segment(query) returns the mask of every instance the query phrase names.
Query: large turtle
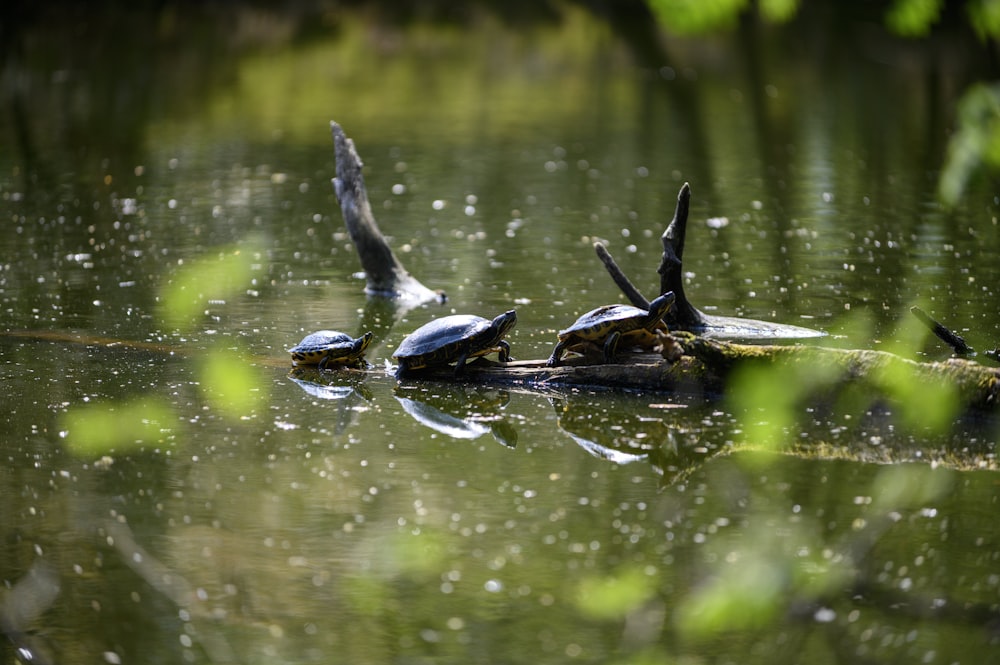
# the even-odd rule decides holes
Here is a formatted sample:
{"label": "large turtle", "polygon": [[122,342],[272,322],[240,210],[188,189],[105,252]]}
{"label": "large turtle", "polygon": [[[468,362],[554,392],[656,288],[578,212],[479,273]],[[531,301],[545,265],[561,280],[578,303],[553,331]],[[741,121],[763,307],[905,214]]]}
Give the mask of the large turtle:
{"label": "large turtle", "polygon": [[654,331],[658,328],[666,328],[661,319],[675,303],[675,294],[671,291],[663,294],[651,302],[648,310],[628,305],[619,304],[602,306],[583,315],[570,327],[558,333],[559,340],[547,362],[547,366],[554,367],[559,364],[565,351],[583,352],[595,348],[602,349],[605,364],[612,361],[619,345],[624,342],[650,348],[657,343]]}
{"label": "large turtle", "polygon": [[306,336],[299,344],[288,350],[292,357],[292,361],[294,366],[311,365],[316,365],[321,369],[325,369],[330,366],[361,366],[365,364],[364,353],[374,337],[372,332],[365,332],[360,338],[353,338],[348,334],[331,330],[322,330]]}
{"label": "large turtle", "polygon": [[417,329],[404,339],[392,356],[398,362],[397,377],[401,377],[412,370],[455,363],[455,376],[460,375],[467,360],[496,351],[501,362],[508,362],[510,358],[510,346],[503,339],[516,323],[516,311],[510,310],[491,320],[472,315],[452,315],[436,319]]}

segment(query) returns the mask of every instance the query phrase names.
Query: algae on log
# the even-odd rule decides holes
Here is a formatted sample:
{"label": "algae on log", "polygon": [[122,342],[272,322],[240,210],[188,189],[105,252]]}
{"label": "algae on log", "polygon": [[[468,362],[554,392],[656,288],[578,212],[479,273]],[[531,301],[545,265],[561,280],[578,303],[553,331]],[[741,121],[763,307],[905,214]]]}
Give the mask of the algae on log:
{"label": "algae on log", "polygon": [[685,351],[723,379],[737,368],[751,363],[798,364],[813,373],[828,367],[834,370],[835,383],[840,382],[863,381],[877,386],[884,385],[884,377],[891,377],[893,382],[919,388],[935,389],[945,386],[953,388],[960,404],[979,410],[996,410],[1000,396],[1000,368],[987,367],[970,360],[955,358],[939,362],[918,362],[884,351],[800,346],[748,345],[720,342],[691,335],[679,340]]}
{"label": "algae on log", "polygon": [[429,289],[410,274],[394,254],[389,244],[376,223],[367,194],[362,171],[363,163],[358,154],[351,139],[346,136],[338,123],[332,120],[330,124],[335,150],[337,177],[331,181],[340,204],[345,223],[366,275],[366,294],[418,302],[445,301],[443,292]]}

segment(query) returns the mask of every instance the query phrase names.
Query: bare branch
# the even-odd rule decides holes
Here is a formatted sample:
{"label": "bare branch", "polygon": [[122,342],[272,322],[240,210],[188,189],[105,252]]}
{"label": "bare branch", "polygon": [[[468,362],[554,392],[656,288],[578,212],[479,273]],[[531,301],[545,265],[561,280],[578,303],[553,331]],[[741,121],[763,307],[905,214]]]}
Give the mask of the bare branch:
{"label": "bare branch", "polygon": [[920,307],[914,306],[909,311],[940,339],[953,349],[954,354],[965,356],[968,355],[975,355],[975,350],[967,344],[963,338],[952,331],[942,324],[931,317],[923,310]]}
{"label": "bare branch", "polygon": [[338,123],[330,121],[337,165],[337,176],[332,182],[340,204],[345,223],[366,275],[366,292],[370,295],[409,299],[424,302],[434,300],[445,301],[444,292],[430,290],[408,273],[402,264],[393,253],[387,240],[379,228],[373,214],[367,193],[362,172],[363,163],[355,149],[353,141],[345,135]]}

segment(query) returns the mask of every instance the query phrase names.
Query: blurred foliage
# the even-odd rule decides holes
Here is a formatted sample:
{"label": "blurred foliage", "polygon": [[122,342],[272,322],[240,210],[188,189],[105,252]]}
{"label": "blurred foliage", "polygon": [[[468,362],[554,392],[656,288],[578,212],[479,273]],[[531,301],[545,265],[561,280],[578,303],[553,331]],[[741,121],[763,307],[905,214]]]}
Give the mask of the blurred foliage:
{"label": "blurred foliage", "polygon": [[262,372],[253,364],[253,360],[249,354],[238,349],[226,348],[219,342],[208,348],[199,365],[199,384],[208,403],[220,411],[236,418],[251,417],[266,398],[266,383]]}
{"label": "blurred foliage", "polygon": [[919,509],[939,501],[953,487],[954,473],[946,470],[939,470],[924,466],[911,465],[889,466],[881,470],[872,483],[877,492],[873,506],[879,514],[887,514],[893,511]]}
{"label": "blurred foliage", "polygon": [[[808,517],[780,529],[749,530],[737,540],[720,543],[717,547],[716,563],[707,567],[707,575],[689,594],[678,599],[674,617],[679,633],[696,642],[725,636],[763,631],[805,607],[820,608],[855,583],[868,584],[860,575],[876,544],[889,538],[889,531],[903,514],[912,514],[939,504],[953,486],[955,475],[953,471],[913,465],[880,468],[867,485],[853,488],[864,498],[858,502],[871,507],[853,521],[841,537],[824,542],[821,523]],[[749,468],[777,471],[782,458],[769,453],[754,452],[741,457],[741,463]],[[776,520],[777,516],[766,511],[749,519],[767,523]],[[803,544],[798,548],[788,548],[789,541]]]}
{"label": "blurred foliage", "polygon": [[746,363],[731,376],[728,397],[737,413],[745,414],[742,425],[743,437],[756,448],[781,449],[795,432],[803,404],[840,380],[840,371],[832,365],[820,366],[810,363],[779,363],[773,364]]}
{"label": "blurred foliage", "polygon": [[222,248],[213,257],[202,257],[181,266],[162,291],[160,298],[160,316],[168,329],[186,333],[191,331],[212,315],[212,310],[225,305],[226,301],[250,289],[254,271],[254,255],[259,253],[259,241],[251,241],[241,246]]}
{"label": "blurred foliage", "polygon": [[[202,326],[205,319],[212,320],[217,318],[216,312],[230,300],[250,291],[255,271],[259,269],[261,240],[252,238],[240,246],[219,249],[215,256],[198,258],[182,266],[162,290],[160,298],[161,316],[168,330],[177,330],[187,334]],[[239,418],[251,415],[265,397],[261,372],[253,366],[250,355],[229,343],[217,340],[204,351],[198,363],[201,389],[208,402],[223,413]]]}
{"label": "blurred foliage", "polygon": [[577,604],[584,615],[597,619],[620,620],[637,610],[656,595],[656,580],[640,569],[631,567],[617,572],[615,575],[604,577],[589,577],[581,580],[578,591]]}
{"label": "blurred foliage", "polygon": [[968,7],[969,17],[973,27],[981,39],[995,39],[1000,37],[1000,0],[970,0]]}
{"label": "blurred foliage", "polygon": [[740,12],[748,6],[748,0],[705,0],[701,1],[683,0],[649,0],[650,6],[660,23],[669,30],[681,34],[696,34],[733,26]]}
{"label": "blurred foliage", "polygon": [[[924,431],[939,435],[947,432],[963,408],[957,389],[951,382],[916,379],[914,363],[908,359],[917,357],[932,333],[914,317],[905,316],[894,331],[890,331],[877,364],[871,368],[864,388],[848,384],[842,368],[832,363],[818,365],[813,358],[780,359],[774,362],[744,363],[730,379],[727,398],[735,413],[743,414],[740,427],[742,439],[752,449],[781,450],[794,440],[798,432],[806,429],[804,419],[809,418],[808,406],[815,405],[843,414],[864,412],[886,404],[899,418],[899,425],[907,431]],[[860,331],[870,330],[870,322],[864,317],[855,317],[856,321],[844,327]]]}
{"label": "blurred foliage", "polygon": [[[944,204],[953,206],[959,201],[970,179],[982,171],[1000,173],[1000,84],[975,84],[964,93],[959,103],[956,121],[957,130],[949,142],[947,160],[938,179],[939,197]],[[660,24],[669,31],[678,34],[703,34],[733,27],[740,16],[750,9],[748,0],[648,0],[649,6]],[[909,38],[926,38],[941,20],[946,7],[944,0],[895,0],[883,15],[886,26],[893,34]],[[981,40],[996,40],[1000,35],[1000,0],[965,0],[963,15]],[[761,0],[756,9],[763,18],[777,23],[792,19],[800,7],[797,0]]]}
{"label": "blurred foliage", "polygon": [[[648,0],[649,5],[660,24],[670,31],[677,34],[700,34],[732,27],[742,13],[750,7],[750,0]],[[799,0],[763,0],[757,4],[759,12],[766,19],[776,22],[787,21],[793,17],[799,5]]]}
{"label": "blurred foliage", "polygon": [[746,548],[738,563],[720,566],[700,587],[679,602],[675,617],[679,631],[689,639],[700,640],[735,631],[757,631],[769,625],[786,609],[788,584],[784,558],[774,558],[752,546]]}
{"label": "blurred foliage", "polygon": [[958,103],[957,118],[957,130],[950,139],[946,160],[939,181],[939,195],[946,204],[955,205],[959,202],[970,181],[985,172],[1000,173],[1000,83],[978,83],[970,87],[962,96]]}
{"label": "blurred foliage", "polygon": [[[914,380],[912,366],[901,360],[897,362],[886,362],[873,374],[872,381],[878,389],[878,394],[886,395],[901,420],[901,424],[914,430],[926,429],[936,433],[945,433],[962,408],[955,386],[948,381],[932,382]],[[890,337],[893,341],[886,345],[884,350],[902,359],[916,357],[932,333],[913,316],[904,316],[896,330]]]}
{"label": "blurred foliage", "polygon": [[758,5],[763,16],[766,18],[776,22],[782,22],[787,21],[793,18],[799,6],[800,0],[758,0]]}
{"label": "blurred foliage", "polygon": [[[982,172],[1000,173],[1000,84],[975,83],[965,91],[957,105],[956,130],[949,142],[947,157],[939,178],[938,188],[940,200],[951,207],[957,204],[971,179]],[[886,15],[886,24],[892,32],[907,37],[926,37],[939,20],[946,4],[941,0],[896,0]],[[1000,35],[1000,0],[968,0],[965,4],[966,17],[981,40],[996,40]]]}
{"label": "blurred foliage", "polygon": [[944,4],[944,0],[896,0],[886,15],[887,26],[894,32],[900,35],[911,37],[922,37],[929,33],[934,23],[938,21]]}
{"label": "blurred foliage", "polygon": [[96,458],[114,453],[123,454],[145,447],[152,448],[160,446],[167,438],[174,426],[175,418],[168,402],[159,398],[150,397],[121,402],[95,403],[74,406],[64,415],[60,426],[68,450],[75,455],[85,458]]}
{"label": "blurred foliage", "polygon": [[[216,320],[228,301],[246,292],[250,288],[255,268],[254,257],[259,254],[260,241],[251,239],[244,246],[219,249],[213,257],[200,257],[183,265],[161,291],[159,317],[168,329],[189,336],[204,328],[205,320]],[[89,404],[71,408],[63,418],[68,450],[80,456],[87,457],[160,443],[175,417],[167,400],[155,397],[148,397],[141,400],[107,404]],[[197,383],[208,406],[233,418],[250,418],[266,397],[266,384],[259,368],[255,367],[249,354],[230,341],[215,340],[203,349],[197,362]]]}
{"label": "blurred foliage", "polygon": [[[760,0],[755,4],[747,0],[647,0],[649,7],[661,25],[669,31],[679,34],[703,34],[732,27],[741,16],[753,9],[767,21],[782,22],[792,19],[800,9],[800,0]],[[899,36],[918,38],[927,36],[939,22],[946,7],[945,0],[893,0],[884,14],[885,26]],[[1000,0],[966,0],[962,3],[963,15],[981,39],[1000,37]],[[848,12],[853,10],[851,3],[840,3],[842,8]]]}

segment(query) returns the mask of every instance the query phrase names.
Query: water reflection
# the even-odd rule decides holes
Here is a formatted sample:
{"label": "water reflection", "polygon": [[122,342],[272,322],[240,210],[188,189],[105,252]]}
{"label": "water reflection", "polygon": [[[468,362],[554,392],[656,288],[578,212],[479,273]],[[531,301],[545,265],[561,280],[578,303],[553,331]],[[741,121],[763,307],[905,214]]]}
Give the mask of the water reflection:
{"label": "water reflection", "polygon": [[506,419],[504,412],[510,400],[510,391],[478,387],[435,384],[418,388],[397,386],[394,395],[404,411],[419,423],[451,438],[473,440],[489,432],[500,443],[509,448],[515,448],[518,438],[517,430]]}
{"label": "water reflection", "polygon": [[616,411],[609,413],[591,397],[552,398],[551,403],[556,412],[558,426],[586,451],[596,457],[620,464],[626,464],[638,461],[648,461],[661,450],[669,454],[677,454],[677,444],[673,434],[667,426],[660,420],[624,416]]}
{"label": "water reflection", "polygon": [[[591,456],[621,465],[645,461],[663,480],[663,485],[670,485],[686,478],[722,447],[712,442],[713,436],[709,431],[691,427],[700,412],[700,407],[681,403],[653,403],[639,396],[617,400],[609,400],[603,395],[578,395],[573,393],[550,398],[550,402],[555,412],[559,429]],[[683,412],[683,416],[671,419],[662,414],[675,411]]]}
{"label": "water reflection", "polygon": [[[319,400],[332,403],[334,416],[332,430],[333,434],[341,434],[357,422],[358,414],[366,409],[372,398],[372,393],[364,384],[366,372],[349,370],[323,371],[313,367],[296,367],[289,372],[288,378],[308,395]],[[326,422],[330,420],[329,410],[315,413],[316,418]]]}
{"label": "water reflection", "polygon": [[290,371],[288,377],[306,393],[319,399],[328,400],[341,400],[357,396],[366,401],[371,401],[371,393],[363,384],[365,372],[346,374],[342,370],[335,373],[326,372],[313,367],[296,367]]}
{"label": "water reflection", "polygon": [[31,629],[38,619],[53,606],[60,592],[59,575],[53,565],[43,559],[36,559],[29,569],[8,588],[7,592],[0,601],[0,631],[14,645],[19,661],[44,665],[54,662],[50,646]]}

